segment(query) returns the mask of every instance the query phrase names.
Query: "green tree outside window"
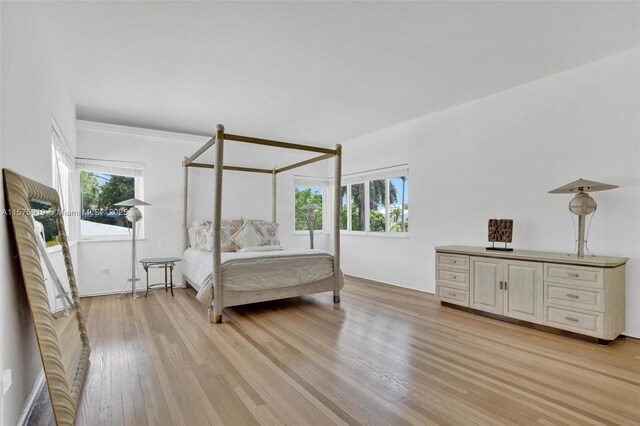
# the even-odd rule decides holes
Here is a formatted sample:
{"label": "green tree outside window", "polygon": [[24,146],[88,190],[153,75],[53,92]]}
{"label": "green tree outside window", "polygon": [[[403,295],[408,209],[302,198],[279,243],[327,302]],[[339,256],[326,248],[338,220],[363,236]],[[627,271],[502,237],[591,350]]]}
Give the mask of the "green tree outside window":
{"label": "green tree outside window", "polygon": [[[323,188],[319,187],[295,187],[295,231],[305,230],[309,230],[306,217],[307,211],[302,209],[303,206],[310,204],[316,204],[321,207],[323,206]],[[323,213],[321,208],[316,214],[316,220],[314,230],[323,230]]]}

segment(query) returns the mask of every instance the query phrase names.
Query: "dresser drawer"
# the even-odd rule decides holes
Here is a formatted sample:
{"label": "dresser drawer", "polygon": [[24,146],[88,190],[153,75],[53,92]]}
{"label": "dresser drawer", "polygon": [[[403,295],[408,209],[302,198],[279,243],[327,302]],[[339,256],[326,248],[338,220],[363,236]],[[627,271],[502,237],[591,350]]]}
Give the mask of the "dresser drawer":
{"label": "dresser drawer", "polygon": [[469,256],[462,255],[458,255],[443,253],[437,253],[437,267],[442,267],[460,269],[469,270]]}
{"label": "dresser drawer", "polygon": [[552,283],[545,283],[544,288],[544,302],[557,305],[591,310],[601,312],[605,312],[605,291],[602,289],[589,288],[585,287],[579,288],[572,286],[568,286]]}
{"label": "dresser drawer", "polygon": [[468,296],[468,292],[465,290],[458,289],[440,285],[438,285],[438,296],[441,301],[447,302],[468,307],[469,305]]}
{"label": "dresser drawer", "polygon": [[469,274],[465,271],[461,271],[442,269],[437,269],[437,281],[446,281],[449,283],[454,283],[463,288],[468,288],[469,278]]}
{"label": "dresser drawer", "polygon": [[545,271],[545,281],[547,281],[564,284],[571,284],[579,286],[585,286],[597,288],[603,288],[603,270],[600,268],[594,268],[564,265],[551,264],[545,263],[544,267]]}
{"label": "dresser drawer", "polygon": [[579,311],[561,307],[545,305],[545,320],[544,324],[549,326],[580,333],[587,335],[598,337],[603,334],[604,322],[604,314],[602,313]]}

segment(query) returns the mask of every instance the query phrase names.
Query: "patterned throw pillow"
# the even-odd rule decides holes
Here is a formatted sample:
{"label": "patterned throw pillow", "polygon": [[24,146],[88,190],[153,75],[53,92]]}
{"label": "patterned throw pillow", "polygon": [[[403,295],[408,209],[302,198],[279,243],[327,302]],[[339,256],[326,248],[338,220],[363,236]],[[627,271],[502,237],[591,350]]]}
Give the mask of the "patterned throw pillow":
{"label": "patterned throw pillow", "polygon": [[245,220],[245,223],[250,223],[264,236],[265,242],[261,245],[270,246],[280,246],[280,241],[278,235],[279,224],[277,223],[261,220]]}
{"label": "patterned throw pillow", "polygon": [[205,250],[207,243],[207,232],[210,228],[210,222],[206,221],[193,221],[188,229],[189,241],[191,247],[201,250]]}
{"label": "patterned throw pillow", "polygon": [[243,224],[243,220],[225,220],[227,219],[221,221],[221,250],[224,252],[234,252],[242,248],[234,242],[232,238],[239,230]]}
{"label": "patterned throw pillow", "polygon": [[[189,229],[189,241],[191,246],[200,250],[213,251],[213,236],[212,221],[193,221]],[[221,222],[221,250],[224,252],[233,252],[241,248],[233,242],[231,238],[240,228],[243,224],[243,220],[227,220],[223,219]]]}
{"label": "patterned throw pillow", "polygon": [[248,247],[260,246],[264,244],[265,239],[261,233],[249,222],[245,221],[241,228],[236,234],[232,236],[232,240],[238,245],[243,248]]}

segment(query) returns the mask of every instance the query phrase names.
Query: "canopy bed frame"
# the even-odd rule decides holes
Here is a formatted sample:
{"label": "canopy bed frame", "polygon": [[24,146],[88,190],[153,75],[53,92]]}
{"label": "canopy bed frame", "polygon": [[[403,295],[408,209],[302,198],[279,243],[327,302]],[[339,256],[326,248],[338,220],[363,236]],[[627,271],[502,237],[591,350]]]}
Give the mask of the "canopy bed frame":
{"label": "canopy bed frame", "polygon": [[[340,208],[341,169],[342,147],[338,143],[334,149],[256,138],[225,133],[224,125],[217,124],[215,135],[192,155],[182,161],[183,171],[183,251],[189,247],[187,207],[189,168],[206,168],[214,170],[214,202],[212,226],[213,240],[212,256],[213,260],[213,299],[208,311],[209,322],[218,323],[222,322],[222,311],[224,307],[257,302],[333,290],[333,303],[340,303],[340,231],[339,226]],[[334,203],[333,243],[334,247],[333,260],[333,276],[330,281],[311,283],[300,286],[250,292],[241,292],[225,291],[222,272],[221,249],[221,211],[223,170],[267,174],[272,175],[272,204],[271,215],[272,222],[276,222],[276,213],[277,174],[331,158],[335,158]],[[224,165],[224,141],[230,141],[316,153],[321,155],[279,168],[266,169]],[[214,164],[200,163],[195,161],[201,154],[214,147]]]}

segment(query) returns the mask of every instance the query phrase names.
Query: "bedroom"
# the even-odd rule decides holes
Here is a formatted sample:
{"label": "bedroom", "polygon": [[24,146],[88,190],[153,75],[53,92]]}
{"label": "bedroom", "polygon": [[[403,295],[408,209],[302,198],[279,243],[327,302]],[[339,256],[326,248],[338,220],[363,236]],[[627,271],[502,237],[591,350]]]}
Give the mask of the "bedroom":
{"label": "bedroom", "polygon": [[[146,202],[137,234],[137,258],[183,257],[183,161],[213,137],[220,122],[227,133],[331,149],[342,144],[341,177],[340,266],[346,277],[338,304],[329,292],[223,309],[221,325],[208,322],[208,307],[196,301],[194,289],[182,289],[183,260],[172,271],[175,297],[157,288],[144,298],[146,273],[139,265],[138,300],[120,295],[131,291],[131,237],[125,220],[116,235],[99,235],[90,217],[70,216],[64,220],[92,352],[77,419],[79,424],[432,423],[518,424],[534,423],[638,423],[636,402],[640,395],[640,277],[637,270],[640,257],[640,5],[636,2],[457,2],[151,3],[1,2],[0,165],[48,186],[58,186],[71,211],[100,211],[98,204],[83,201],[81,176],[126,177],[128,194]],[[566,208],[572,196],[547,192],[581,177],[620,186],[614,190],[593,193],[599,209],[587,218],[589,250],[598,256],[627,257],[622,337],[605,346],[577,335],[561,334],[442,305],[437,295],[435,246],[487,246],[487,221],[492,218],[513,218],[513,249],[575,254],[577,219]],[[275,204],[272,199],[272,175],[224,171],[220,219],[272,220],[275,205],[279,242],[284,249],[309,248],[310,238],[299,203],[322,201],[314,238],[315,248],[335,253],[335,157],[277,174]],[[54,422],[46,395],[42,361],[17,255],[10,217],[4,215],[1,230],[0,366],[3,386],[1,424],[28,424],[42,410],[42,422]],[[270,170],[312,158],[314,154],[225,140],[224,164]],[[214,219],[214,170],[189,168],[187,222]],[[197,161],[214,164],[214,145]],[[47,249],[59,269],[61,249]],[[164,280],[163,271],[149,270],[152,282]],[[381,182],[374,202],[369,182]],[[67,167],[66,185],[57,171]]]}

